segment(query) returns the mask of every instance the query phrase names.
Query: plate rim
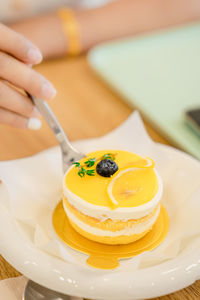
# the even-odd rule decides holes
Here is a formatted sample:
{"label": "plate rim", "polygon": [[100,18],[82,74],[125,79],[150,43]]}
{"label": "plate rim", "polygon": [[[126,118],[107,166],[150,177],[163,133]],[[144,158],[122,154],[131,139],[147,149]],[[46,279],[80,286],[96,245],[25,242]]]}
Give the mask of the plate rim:
{"label": "plate rim", "polygon": [[[107,271],[86,269],[82,276],[82,267],[77,265],[61,261],[60,259],[52,256],[32,246],[26,241],[23,245],[23,254],[20,243],[16,244],[13,248],[13,241],[17,240],[17,235],[12,240],[7,238],[7,233],[4,233],[0,225],[0,233],[2,242],[1,249],[1,255],[18,270],[26,276],[36,282],[44,286],[55,290],[59,292],[66,293],[75,296],[99,299],[113,299],[120,300],[120,292],[125,300],[129,300],[137,299],[157,297],[177,291],[193,283],[200,278],[200,254],[198,248],[183,257],[177,257],[169,261],[156,266],[151,267],[140,270],[124,272],[120,271],[121,274],[128,275],[133,274],[137,276],[119,278],[119,274],[113,274],[111,270]],[[189,159],[200,166],[200,162],[197,159],[182,151],[167,145],[156,143],[161,150],[177,155],[181,155],[183,159]],[[16,222],[8,213],[6,217],[6,210],[0,210],[0,222],[5,219],[10,225],[10,231],[16,226]],[[145,292],[142,282],[146,281]],[[26,254],[33,253],[32,259]],[[113,279],[108,278],[111,271]],[[101,288],[104,283],[104,289]],[[70,267],[66,270],[66,266]],[[98,273],[96,277],[94,273]],[[159,275],[159,283],[157,278]],[[148,271],[151,270],[151,275]]]}

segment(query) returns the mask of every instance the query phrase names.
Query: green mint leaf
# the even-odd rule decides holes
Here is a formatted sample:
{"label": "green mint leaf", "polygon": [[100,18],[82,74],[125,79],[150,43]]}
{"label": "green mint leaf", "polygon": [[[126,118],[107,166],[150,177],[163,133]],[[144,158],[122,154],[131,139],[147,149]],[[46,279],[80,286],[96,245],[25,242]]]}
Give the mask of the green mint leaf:
{"label": "green mint leaf", "polygon": [[88,168],[93,166],[95,164],[96,160],[96,158],[92,158],[90,159],[89,159],[83,163],[88,167]]}
{"label": "green mint leaf", "polygon": [[78,174],[81,178],[85,175],[79,171]]}
{"label": "green mint leaf", "polygon": [[78,162],[76,162],[72,163],[76,166],[74,167],[80,167],[80,163]]}
{"label": "green mint leaf", "polygon": [[115,155],[116,154],[109,153],[105,154],[102,158],[103,159],[110,159],[114,161],[115,159]]}
{"label": "green mint leaf", "polygon": [[86,171],[82,166],[80,170],[84,175],[86,172]]}
{"label": "green mint leaf", "polygon": [[86,171],[82,166],[81,168],[78,172],[78,174],[81,178],[82,177],[85,175]]}
{"label": "green mint leaf", "polygon": [[105,154],[103,157],[103,159],[112,159],[112,158],[111,154]]}
{"label": "green mint leaf", "polygon": [[95,170],[93,169],[91,170],[86,170],[86,174],[89,176],[94,176],[95,174]]}

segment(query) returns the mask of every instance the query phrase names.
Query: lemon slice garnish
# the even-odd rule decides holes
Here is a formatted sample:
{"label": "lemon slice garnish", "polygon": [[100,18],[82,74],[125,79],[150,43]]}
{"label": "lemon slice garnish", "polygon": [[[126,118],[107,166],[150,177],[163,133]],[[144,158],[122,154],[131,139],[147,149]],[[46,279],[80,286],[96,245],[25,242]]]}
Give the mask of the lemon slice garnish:
{"label": "lemon slice garnish", "polygon": [[[145,159],[138,160],[134,162],[129,164],[129,165],[122,168],[113,175],[110,182],[108,184],[106,192],[111,204],[111,208],[115,208],[119,205],[118,201],[117,201],[113,191],[113,188],[116,182],[116,180],[120,180],[121,177],[121,195],[119,195],[125,199],[128,198],[141,191],[141,187],[128,188],[127,181],[128,179],[128,182],[131,182],[132,178],[133,177],[131,172],[135,172],[138,169],[145,169],[154,168],[155,164],[153,160],[149,158],[145,158]],[[125,179],[127,180],[123,183],[123,175],[128,172],[130,172],[129,177]],[[120,184],[119,181],[118,184]]]}

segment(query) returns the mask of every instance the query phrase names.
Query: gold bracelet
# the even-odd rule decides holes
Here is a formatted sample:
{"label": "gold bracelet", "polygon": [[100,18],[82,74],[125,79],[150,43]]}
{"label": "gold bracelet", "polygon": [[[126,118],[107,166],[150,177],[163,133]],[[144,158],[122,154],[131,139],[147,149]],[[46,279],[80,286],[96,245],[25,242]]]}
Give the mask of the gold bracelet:
{"label": "gold bracelet", "polygon": [[57,11],[57,15],[58,15],[62,23],[64,31],[67,37],[68,41],[68,54],[75,56],[79,55],[81,52],[80,34],[80,30],[79,25],[76,19],[75,18],[73,11],[67,8],[62,8]]}

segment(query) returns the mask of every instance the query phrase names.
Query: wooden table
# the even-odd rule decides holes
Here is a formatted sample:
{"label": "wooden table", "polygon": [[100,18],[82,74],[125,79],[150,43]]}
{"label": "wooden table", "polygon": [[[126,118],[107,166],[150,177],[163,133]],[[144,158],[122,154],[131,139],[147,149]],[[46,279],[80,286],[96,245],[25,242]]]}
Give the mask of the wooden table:
{"label": "wooden table", "polygon": [[[69,136],[70,140],[75,140],[85,138],[97,137],[102,135],[113,129],[125,120],[133,110],[118,96],[114,93],[99,80],[89,67],[85,57],[81,57],[74,59],[63,59],[46,62],[36,68],[54,83],[58,91],[58,95],[50,104],[53,110]],[[56,140],[47,125],[44,123],[42,128],[39,132],[29,131],[24,131],[7,127],[2,125],[0,127],[0,160],[15,159],[31,155],[56,144]],[[200,280],[191,286],[179,292],[166,296],[157,298],[153,300],[195,300],[200,299]],[[21,274],[11,266],[0,256],[0,279],[3,279],[18,276]],[[145,122],[147,130],[152,138],[156,141],[167,144],[169,143],[162,137]]]}

